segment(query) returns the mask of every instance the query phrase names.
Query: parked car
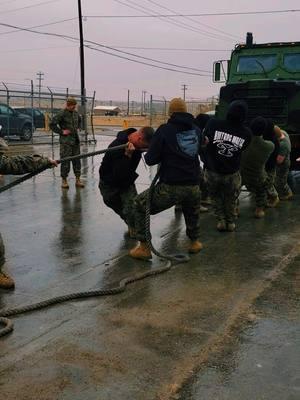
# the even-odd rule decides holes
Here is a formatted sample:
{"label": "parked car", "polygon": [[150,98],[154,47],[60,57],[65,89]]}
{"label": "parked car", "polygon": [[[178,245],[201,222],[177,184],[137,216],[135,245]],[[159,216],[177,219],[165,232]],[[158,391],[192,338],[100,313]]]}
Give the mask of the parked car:
{"label": "parked car", "polygon": [[23,114],[26,114],[33,118],[35,128],[45,128],[45,115],[40,110],[36,108],[24,107],[14,107],[15,110]]}
{"label": "parked car", "polygon": [[32,135],[35,129],[32,119],[29,115],[21,113],[18,111],[13,109],[5,104],[0,104],[0,123],[1,127],[0,136],[3,137],[10,138],[14,137],[18,137],[24,140],[29,141],[32,137]]}

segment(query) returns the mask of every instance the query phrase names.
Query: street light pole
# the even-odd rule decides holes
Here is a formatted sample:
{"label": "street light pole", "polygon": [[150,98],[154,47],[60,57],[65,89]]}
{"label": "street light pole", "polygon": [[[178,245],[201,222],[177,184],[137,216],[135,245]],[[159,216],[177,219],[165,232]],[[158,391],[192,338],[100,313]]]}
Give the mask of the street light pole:
{"label": "street light pole", "polygon": [[85,77],[85,71],[84,50],[83,28],[82,23],[82,15],[81,0],[78,0],[78,11],[79,27],[80,49],[80,68],[81,90],[81,103],[83,114],[83,126],[85,131],[86,137],[86,141],[87,139],[87,128],[86,107],[86,98]]}

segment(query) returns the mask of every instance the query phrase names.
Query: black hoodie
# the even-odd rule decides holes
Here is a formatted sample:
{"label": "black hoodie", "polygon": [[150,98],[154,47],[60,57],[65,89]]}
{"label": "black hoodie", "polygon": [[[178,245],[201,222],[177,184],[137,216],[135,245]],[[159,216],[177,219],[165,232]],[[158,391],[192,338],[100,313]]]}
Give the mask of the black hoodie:
{"label": "black hoodie", "polygon": [[160,182],[172,185],[192,185],[199,184],[200,163],[198,155],[202,139],[200,130],[196,127],[194,117],[188,113],[173,113],[167,123],[160,126],[154,135],[149,149],[145,156],[145,162],[149,165],[161,164],[160,169]]}
{"label": "black hoodie", "polygon": [[[99,169],[100,181],[117,188],[126,189],[135,182],[138,176],[136,170],[140,161],[142,153],[138,150],[135,150],[130,158],[124,154],[126,150],[122,149],[106,153],[102,161],[101,165]],[[129,128],[129,129],[122,131],[117,134],[117,138],[108,146],[110,147],[119,146],[128,142],[128,136],[137,130],[133,128]]]}
{"label": "black hoodie", "polygon": [[222,174],[232,174],[236,172],[240,169],[241,155],[242,151],[247,147],[251,140],[251,132],[244,124],[247,113],[247,104],[241,101],[235,101],[230,104],[227,115],[226,120],[211,119],[208,123],[204,131],[204,135],[208,138],[209,142],[206,148],[206,168],[210,171]]}

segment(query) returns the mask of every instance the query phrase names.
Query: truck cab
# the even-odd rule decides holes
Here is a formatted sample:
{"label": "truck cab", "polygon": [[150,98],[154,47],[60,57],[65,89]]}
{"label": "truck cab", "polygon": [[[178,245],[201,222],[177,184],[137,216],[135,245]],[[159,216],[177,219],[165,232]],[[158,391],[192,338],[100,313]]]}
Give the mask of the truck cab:
{"label": "truck cab", "polygon": [[231,54],[231,59],[226,62],[222,60],[214,63],[214,82],[220,82],[222,77],[225,84],[220,90],[220,98],[216,113],[217,118],[225,118],[228,106],[232,100],[244,100],[248,105],[248,123],[256,116],[261,116],[272,119],[276,124],[289,133],[292,144],[291,160],[293,169],[299,169],[299,165],[294,160],[300,156],[300,42],[267,43],[263,44],[253,44],[252,34],[248,32],[246,43],[237,45]]}

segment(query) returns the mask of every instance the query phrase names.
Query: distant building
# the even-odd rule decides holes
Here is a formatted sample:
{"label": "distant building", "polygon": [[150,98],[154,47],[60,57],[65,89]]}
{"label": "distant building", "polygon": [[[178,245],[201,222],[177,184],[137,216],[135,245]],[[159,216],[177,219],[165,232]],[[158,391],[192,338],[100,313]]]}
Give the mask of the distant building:
{"label": "distant building", "polygon": [[94,107],[94,115],[97,116],[105,115],[108,116],[117,116],[121,111],[119,107],[115,106],[98,106]]}

